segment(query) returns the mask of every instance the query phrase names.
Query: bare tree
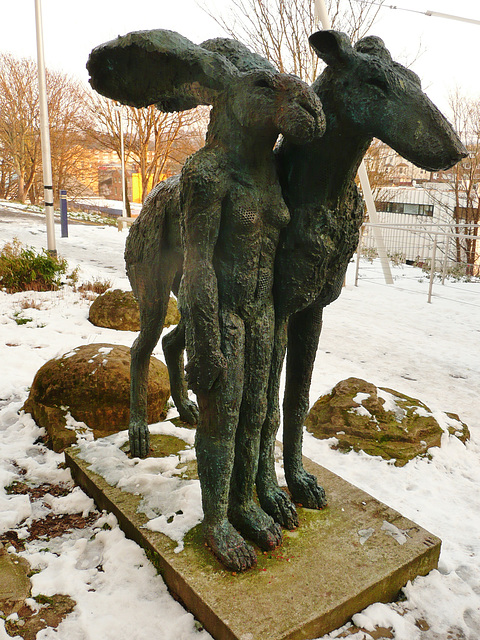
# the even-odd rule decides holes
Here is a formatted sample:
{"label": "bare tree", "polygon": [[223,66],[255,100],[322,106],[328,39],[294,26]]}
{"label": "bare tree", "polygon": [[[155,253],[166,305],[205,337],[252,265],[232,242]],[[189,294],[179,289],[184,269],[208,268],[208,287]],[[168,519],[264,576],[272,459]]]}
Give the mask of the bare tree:
{"label": "bare tree", "polygon": [[[0,193],[2,197],[16,198],[24,203],[28,197],[33,204],[38,201],[42,192],[38,87],[37,67],[34,61],[27,59],[18,59],[9,54],[0,54]],[[57,203],[59,188],[67,188],[70,195],[75,196],[93,186],[97,178],[88,161],[88,150],[83,132],[90,114],[87,109],[85,90],[78,81],[63,73],[47,71],[47,94],[51,147],[54,195]]]}
{"label": "bare tree", "polygon": [[84,133],[92,118],[88,105],[88,94],[86,88],[76,79],[59,72],[47,72],[47,84],[52,163],[54,195],[57,200],[60,188],[66,189],[70,197],[75,198],[97,189],[98,169],[92,161],[91,142]]}
{"label": "bare tree", "polygon": [[[453,117],[453,126],[457,130],[470,155],[459,163],[446,175],[455,198],[455,206],[452,214],[456,225],[456,233],[461,233],[468,237],[457,239],[456,250],[458,263],[465,255],[467,266],[467,275],[474,275],[478,270],[477,260],[479,256],[477,245],[479,237],[480,209],[480,99],[473,100],[461,95],[458,90],[450,96],[450,105]],[[462,224],[468,224],[469,226],[458,226]]]}
{"label": "bare tree", "polygon": [[91,94],[90,111],[95,118],[88,130],[88,135],[97,141],[99,146],[114,151],[121,159],[121,136],[120,118],[123,119],[125,161],[134,166],[140,175],[142,196],[142,202],[152,186],[162,179],[169,171],[169,165],[173,162],[181,165],[188,155],[202,146],[204,142],[204,132],[206,125],[206,110],[201,108],[187,112],[166,114],[158,110],[153,106],[139,109],[132,107],[121,107],[113,101],[95,94]]}
{"label": "bare tree", "polygon": [[[317,77],[321,63],[308,45],[308,36],[319,28],[316,23],[313,0],[306,0],[302,2],[295,0],[232,0],[230,9],[219,16],[213,13],[204,2],[202,7],[230,37],[240,40],[249,47],[269,60],[282,72],[294,73],[305,81],[311,83]],[[333,28],[346,32],[354,42],[366,33],[375,19],[384,0],[380,0],[376,5],[356,2],[352,0],[328,0],[327,7]]]}
{"label": "bare tree", "polygon": [[2,166],[4,173],[3,180],[11,194],[14,182],[16,186],[16,196],[21,202],[25,202],[34,182],[39,161],[40,150],[38,112],[37,71],[35,63],[31,60],[25,59],[18,59],[9,54],[0,54],[0,144],[2,152]]}

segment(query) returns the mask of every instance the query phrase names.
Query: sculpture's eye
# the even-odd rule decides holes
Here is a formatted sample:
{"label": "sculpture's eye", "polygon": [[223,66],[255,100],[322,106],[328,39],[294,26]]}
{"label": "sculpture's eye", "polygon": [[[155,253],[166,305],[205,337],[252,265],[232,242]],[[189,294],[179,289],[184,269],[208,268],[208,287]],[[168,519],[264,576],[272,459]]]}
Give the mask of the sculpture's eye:
{"label": "sculpture's eye", "polygon": [[371,85],[376,87],[382,91],[386,93],[388,90],[388,86],[386,82],[386,81],[381,78],[377,77],[370,77],[367,82]]}
{"label": "sculpture's eye", "polygon": [[255,87],[271,89],[272,88],[270,84],[267,80],[263,79],[258,79],[254,84]]}

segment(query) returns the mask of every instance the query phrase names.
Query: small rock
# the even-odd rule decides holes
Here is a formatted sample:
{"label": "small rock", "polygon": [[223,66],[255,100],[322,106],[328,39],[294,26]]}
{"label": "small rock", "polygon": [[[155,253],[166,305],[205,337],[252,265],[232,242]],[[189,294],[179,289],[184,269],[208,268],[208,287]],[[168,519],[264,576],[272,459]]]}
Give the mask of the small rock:
{"label": "small rock", "polygon": [[[140,331],[140,317],[138,304],[134,296],[132,291],[124,291],[116,289],[100,295],[96,298],[90,307],[89,314],[89,321],[96,326],[119,330],[136,331]],[[169,300],[164,326],[168,327],[179,322],[180,316],[175,298],[171,297]]]}
{"label": "small rock", "polygon": [[[23,408],[26,412],[31,413],[38,425],[46,429],[54,450],[59,452],[77,441],[75,425],[67,424],[68,412],[76,422],[83,423],[92,430],[95,438],[102,437],[128,428],[130,396],[130,349],[125,346],[98,343],[80,346],[59,358],[48,361],[38,371],[34,379],[29,396]],[[165,418],[167,401],[170,396],[169,380],[166,365],[151,356],[150,363],[148,385],[148,423],[157,422]]]}

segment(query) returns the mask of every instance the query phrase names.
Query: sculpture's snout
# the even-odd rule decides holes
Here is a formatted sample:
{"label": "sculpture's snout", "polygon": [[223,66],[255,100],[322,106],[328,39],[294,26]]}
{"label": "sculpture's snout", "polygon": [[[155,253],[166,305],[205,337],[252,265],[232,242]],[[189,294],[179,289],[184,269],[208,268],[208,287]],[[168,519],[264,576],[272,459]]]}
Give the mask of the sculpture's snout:
{"label": "sculpture's snout", "polygon": [[299,107],[309,114],[313,121],[314,126],[313,139],[324,135],[326,128],[326,119],[321,102],[315,94],[310,92],[299,97],[298,102]]}
{"label": "sculpture's snout", "polygon": [[452,146],[449,157],[445,161],[445,165],[438,170],[446,170],[450,168],[468,156],[468,152],[466,148],[461,141],[457,138]]}
{"label": "sculpture's snout", "polygon": [[325,133],[326,121],[321,101],[317,95],[303,82],[291,76],[278,75],[287,90],[288,100],[284,108],[278,111],[278,126],[281,133],[292,142],[298,144],[304,144],[310,142],[314,139],[320,137]]}

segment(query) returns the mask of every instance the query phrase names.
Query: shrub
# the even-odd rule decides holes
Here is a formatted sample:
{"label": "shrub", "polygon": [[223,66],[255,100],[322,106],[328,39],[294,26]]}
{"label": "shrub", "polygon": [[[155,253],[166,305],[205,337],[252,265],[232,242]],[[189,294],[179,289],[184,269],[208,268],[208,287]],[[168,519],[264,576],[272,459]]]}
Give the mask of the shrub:
{"label": "shrub", "polygon": [[398,251],[396,252],[387,252],[387,255],[391,263],[395,266],[399,266],[406,263],[406,257],[404,253]]}
{"label": "shrub", "polygon": [[75,287],[75,291],[79,292],[86,298],[90,298],[89,294],[92,294],[93,299],[98,295],[102,294],[112,287],[112,282],[108,280],[95,280],[91,281],[85,282],[80,285]]}
{"label": "shrub", "polygon": [[42,291],[56,290],[61,284],[60,277],[65,274],[68,266],[65,259],[58,258],[50,254],[44,249],[39,253],[32,247],[24,247],[16,238],[10,243],[5,244],[0,254],[0,286],[10,293],[29,290]]}
{"label": "shrub", "polygon": [[375,247],[369,247],[363,246],[361,250],[361,255],[367,260],[371,263],[373,263],[374,259],[378,258],[378,253]]}

